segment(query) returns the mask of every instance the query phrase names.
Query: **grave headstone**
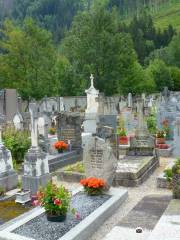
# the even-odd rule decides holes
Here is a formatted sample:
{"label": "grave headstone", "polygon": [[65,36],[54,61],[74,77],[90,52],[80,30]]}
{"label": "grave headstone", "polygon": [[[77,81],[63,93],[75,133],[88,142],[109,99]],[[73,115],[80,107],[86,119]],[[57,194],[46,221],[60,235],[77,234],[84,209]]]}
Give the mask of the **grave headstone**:
{"label": "grave headstone", "polygon": [[128,155],[144,156],[153,156],[154,154],[155,141],[153,137],[149,134],[147,127],[146,123],[145,125],[144,112],[144,103],[142,99],[139,99],[137,103],[137,107],[138,119],[137,128],[135,132],[135,136],[131,138],[130,139],[130,147]]}
{"label": "grave headstone", "polygon": [[28,151],[25,157],[24,168],[24,174],[22,177],[22,186],[24,190],[30,190],[32,194],[35,194],[38,190],[40,186],[44,187],[50,180],[49,168],[47,155],[39,148],[38,143],[38,112],[37,105],[34,103],[30,103],[29,108],[29,110],[31,118],[31,147]]}
{"label": "grave headstone", "polygon": [[14,126],[16,130],[23,130],[23,119],[22,115],[18,112],[14,115],[13,122]]}
{"label": "grave headstone", "polygon": [[2,124],[3,124],[5,120],[4,116],[0,115],[0,187],[4,189],[6,191],[11,190],[17,187],[18,180],[18,176],[16,172],[14,171],[13,167],[13,163],[11,153],[4,145],[2,141]]}
{"label": "grave headstone", "polygon": [[65,141],[67,143],[70,139],[71,143],[72,149],[81,149],[82,140],[81,139],[81,132],[82,118],[80,114],[76,112],[68,112],[70,113],[65,112],[63,113],[59,113],[59,114],[56,119],[57,120],[58,132],[58,139],[61,140]]}
{"label": "grave headstone", "polygon": [[84,132],[87,133],[92,133],[92,134],[96,133],[96,131],[98,119],[99,104],[98,99],[99,95],[99,91],[94,88],[94,82],[93,84],[94,78],[92,74],[91,75],[90,77],[91,81],[91,85],[89,89],[85,91],[87,95],[87,107],[85,113],[85,120],[83,124],[84,128]]}
{"label": "grave headstone", "polygon": [[85,145],[83,149],[83,158],[85,169],[85,173],[86,177],[92,177],[101,178],[105,180],[110,187],[111,187],[114,176],[117,165],[117,160],[115,156],[114,155],[113,150],[108,142],[101,138],[97,137],[91,136],[88,141]]}
{"label": "grave headstone", "polygon": [[176,157],[180,157],[180,113],[176,118],[175,122],[174,123],[174,144],[173,155]]}
{"label": "grave headstone", "polygon": [[130,92],[128,95],[128,108],[132,108],[133,106],[132,94]]}

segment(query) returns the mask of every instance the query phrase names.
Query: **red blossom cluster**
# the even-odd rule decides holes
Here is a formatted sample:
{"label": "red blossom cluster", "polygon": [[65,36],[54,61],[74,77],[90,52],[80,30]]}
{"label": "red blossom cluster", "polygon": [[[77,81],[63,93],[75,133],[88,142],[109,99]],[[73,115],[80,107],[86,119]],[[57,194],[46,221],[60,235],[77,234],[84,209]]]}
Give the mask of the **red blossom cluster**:
{"label": "red blossom cluster", "polygon": [[95,188],[102,188],[106,186],[104,185],[106,185],[104,180],[102,179],[100,179],[92,177],[90,178],[82,179],[80,182],[80,184],[84,186],[84,187]]}
{"label": "red blossom cluster", "polygon": [[67,144],[63,141],[58,141],[53,145],[55,149],[60,150],[60,149],[65,150],[69,149],[68,148],[68,144]]}

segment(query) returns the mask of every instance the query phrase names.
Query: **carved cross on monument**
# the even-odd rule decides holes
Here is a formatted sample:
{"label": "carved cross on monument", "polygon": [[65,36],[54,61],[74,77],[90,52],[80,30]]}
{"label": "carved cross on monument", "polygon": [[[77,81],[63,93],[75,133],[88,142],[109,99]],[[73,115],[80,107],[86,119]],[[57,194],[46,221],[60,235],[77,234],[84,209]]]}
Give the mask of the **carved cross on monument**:
{"label": "carved cross on monument", "polygon": [[31,118],[31,146],[34,148],[38,148],[38,113],[36,103],[30,103],[29,108],[29,110]]}
{"label": "carved cross on monument", "polygon": [[90,76],[91,83],[91,87],[94,87],[94,77],[92,73]]}

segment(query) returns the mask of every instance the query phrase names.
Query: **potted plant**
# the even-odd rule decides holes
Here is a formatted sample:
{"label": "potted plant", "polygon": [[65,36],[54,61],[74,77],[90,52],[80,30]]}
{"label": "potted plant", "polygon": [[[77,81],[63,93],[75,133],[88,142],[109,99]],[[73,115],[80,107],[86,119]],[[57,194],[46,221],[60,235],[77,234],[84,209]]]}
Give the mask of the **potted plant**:
{"label": "potted plant", "polygon": [[34,201],[34,205],[37,206],[39,205],[45,209],[46,216],[48,221],[57,222],[63,222],[66,218],[67,213],[70,209],[73,214],[77,213],[76,212],[75,209],[71,209],[70,206],[71,197],[71,193],[63,186],[58,187],[54,184],[50,183],[48,183],[46,187],[44,189],[40,189],[40,190],[37,194],[37,200]]}
{"label": "potted plant", "polygon": [[63,151],[68,149],[68,144],[67,144],[63,141],[58,141],[53,145],[54,147],[58,152],[59,153],[63,153]]}
{"label": "potted plant", "polygon": [[166,135],[164,131],[162,130],[158,130],[156,134],[156,144],[165,144],[165,139]]}
{"label": "potted plant", "polygon": [[97,178],[93,177],[89,177],[91,178],[86,178],[81,180],[80,183],[84,188],[85,192],[89,195],[99,195],[104,193],[102,192],[104,192],[106,188],[106,184],[104,180],[102,179]]}
{"label": "potted plant", "polygon": [[56,131],[57,130],[53,127],[51,127],[50,129],[49,127],[48,133],[51,135],[55,135]]}
{"label": "potted plant", "polygon": [[177,160],[172,168],[172,183],[173,193],[173,197],[177,199],[180,199],[180,158],[178,159]]}
{"label": "potted plant", "polygon": [[166,136],[165,136],[167,140],[170,139],[170,132],[169,121],[167,120],[164,120],[162,123],[164,133],[165,131]]}
{"label": "potted plant", "polygon": [[169,169],[165,169],[164,172],[164,176],[167,180],[167,187],[171,189],[172,187],[172,181],[173,175],[172,168],[167,168]]}
{"label": "potted plant", "polygon": [[128,138],[126,132],[124,128],[122,128],[118,130],[119,140],[119,144],[122,145],[128,145]]}

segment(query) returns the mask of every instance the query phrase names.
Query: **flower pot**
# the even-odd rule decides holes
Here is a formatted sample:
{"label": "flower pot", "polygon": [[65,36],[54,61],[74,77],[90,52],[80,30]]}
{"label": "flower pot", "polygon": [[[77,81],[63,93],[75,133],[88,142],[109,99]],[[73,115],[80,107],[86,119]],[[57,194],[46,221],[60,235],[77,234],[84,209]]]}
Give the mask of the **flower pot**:
{"label": "flower pot", "polygon": [[165,138],[156,138],[156,143],[159,144],[165,144]]}
{"label": "flower pot", "polygon": [[126,136],[121,136],[123,137],[119,137],[119,144],[122,145],[128,145],[128,137]]}
{"label": "flower pot", "polygon": [[53,222],[64,222],[66,218],[66,215],[51,215],[48,213],[46,213],[47,220]]}
{"label": "flower pot", "polygon": [[58,149],[58,153],[63,153],[63,149]]}
{"label": "flower pot", "polygon": [[30,194],[31,194],[29,190],[25,191],[21,190],[23,191],[20,191],[16,193],[16,198],[15,202],[17,203],[24,204],[30,201],[31,201],[31,199]]}

